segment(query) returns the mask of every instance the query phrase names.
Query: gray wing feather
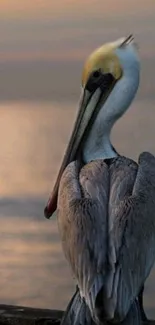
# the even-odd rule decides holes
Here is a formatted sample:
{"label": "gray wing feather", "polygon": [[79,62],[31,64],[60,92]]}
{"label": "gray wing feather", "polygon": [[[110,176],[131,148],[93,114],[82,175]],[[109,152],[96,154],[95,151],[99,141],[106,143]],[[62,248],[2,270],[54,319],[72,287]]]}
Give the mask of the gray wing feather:
{"label": "gray wing feather", "polygon": [[[113,278],[110,282],[110,291],[108,281],[107,284],[108,299],[107,304],[113,306],[114,318],[117,313],[122,320],[127,313],[132,303],[138,294],[139,290],[149,274],[155,258],[155,159],[150,153],[142,153],[139,158],[139,166],[132,192],[130,193],[131,189],[129,185],[129,193],[121,197],[122,191],[120,191],[120,203],[117,199],[113,204],[111,201],[111,212],[108,218],[112,218],[112,226],[109,231],[109,238],[115,252],[116,258],[113,260],[111,252],[109,250],[110,259],[109,257],[110,265],[112,270]],[[133,180],[131,179],[129,183],[132,187]],[[117,182],[115,178],[115,187]],[[126,182],[126,180],[122,180],[122,182]]]}
{"label": "gray wing feather", "polygon": [[71,163],[66,169],[63,175],[60,186],[58,200],[58,222],[65,254],[72,268],[74,275],[78,281],[78,285],[80,289],[81,295],[85,297],[87,303],[93,314],[94,305],[96,296],[103,285],[107,262],[106,260],[107,256],[107,206],[109,191],[109,187],[108,166],[102,161],[96,161],[83,167],[78,176],[76,162]]}
{"label": "gray wing feather", "polygon": [[66,311],[64,313],[63,317],[61,321],[61,325],[84,325],[82,324],[89,325],[95,325],[95,324],[92,319],[91,316],[89,309],[84,300],[81,299],[80,294],[78,289],[75,294],[73,296],[67,307]]}

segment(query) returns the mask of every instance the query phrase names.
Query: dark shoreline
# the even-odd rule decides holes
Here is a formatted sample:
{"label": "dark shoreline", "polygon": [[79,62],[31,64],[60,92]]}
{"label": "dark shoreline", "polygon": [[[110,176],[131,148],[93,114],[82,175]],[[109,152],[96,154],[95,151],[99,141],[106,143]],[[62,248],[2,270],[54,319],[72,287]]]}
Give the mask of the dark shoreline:
{"label": "dark shoreline", "polygon": [[[0,304],[0,325],[48,325],[48,320],[50,320],[50,325],[60,325],[60,322],[64,311],[58,310],[43,309],[37,308],[33,308],[20,306],[6,305]],[[143,323],[143,325],[155,325],[155,321],[152,320],[147,322]]]}
{"label": "dark shoreline", "polygon": [[50,323],[54,325],[59,325],[63,314],[63,311],[57,310],[41,309],[37,308],[32,308],[20,306],[5,305],[1,304],[0,307],[0,325],[44,325],[46,324],[46,320],[50,319]]}

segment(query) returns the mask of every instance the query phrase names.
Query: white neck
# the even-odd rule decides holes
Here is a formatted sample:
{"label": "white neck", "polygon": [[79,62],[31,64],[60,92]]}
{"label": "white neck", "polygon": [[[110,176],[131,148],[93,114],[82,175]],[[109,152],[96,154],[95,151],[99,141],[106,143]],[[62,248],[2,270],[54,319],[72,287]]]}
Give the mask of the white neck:
{"label": "white neck", "polygon": [[83,150],[83,158],[86,164],[87,163],[92,160],[101,159],[112,158],[117,156],[117,154],[114,150],[111,144],[110,139],[110,133],[112,128],[114,124],[123,114],[127,109],[131,103],[137,91],[139,83],[139,61],[138,57],[135,52],[133,54],[133,47],[130,52],[129,48],[126,54],[124,50],[123,52],[119,49],[117,49],[117,53],[121,61],[122,66],[123,70],[123,75],[121,79],[117,82],[102,108],[101,108],[91,129],[88,137],[85,142]]}
{"label": "white neck", "polygon": [[[85,143],[83,153],[83,158],[85,163],[87,163],[90,161],[98,159],[103,159],[112,158],[117,156],[117,154],[112,145],[110,141],[110,134],[112,126],[112,125],[105,122],[107,121],[103,119],[100,113],[99,114],[95,121],[91,131],[90,132],[89,136]],[[103,110],[101,108],[102,112],[103,114]]]}

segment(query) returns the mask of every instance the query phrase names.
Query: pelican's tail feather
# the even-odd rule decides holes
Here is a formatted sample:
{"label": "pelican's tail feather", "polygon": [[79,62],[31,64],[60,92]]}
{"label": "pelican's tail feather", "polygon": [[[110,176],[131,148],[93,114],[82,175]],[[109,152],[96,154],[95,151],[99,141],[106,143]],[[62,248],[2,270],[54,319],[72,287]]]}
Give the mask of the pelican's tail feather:
{"label": "pelican's tail feather", "polygon": [[142,324],[140,311],[139,304],[138,300],[136,299],[133,303],[124,321],[119,324],[124,325],[140,325]]}
{"label": "pelican's tail feather", "polygon": [[79,290],[77,289],[71,300],[68,305],[61,322],[61,325],[84,325],[82,324],[89,325],[95,325],[95,324],[92,319],[91,316],[89,309],[86,304],[84,300],[81,298]]}
{"label": "pelican's tail feather", "polygon": [[[79,290],[77,289],[75,293],[69,303],[61,321],[61,325],[101,325],[117,323],[117,325],[141,325],[141,316],[140,312],[139,303],[137,299],[135,300],[131,306],[129,311],[126,317],[123,321],[119,322],[119,320],[114,320],[108,322],[107,323],[105,319],[101,319],[95,322],[93,321],[89,308],[86,304],[84,299],[81,298]],[[116,318],[117,319],[117,315]]]}

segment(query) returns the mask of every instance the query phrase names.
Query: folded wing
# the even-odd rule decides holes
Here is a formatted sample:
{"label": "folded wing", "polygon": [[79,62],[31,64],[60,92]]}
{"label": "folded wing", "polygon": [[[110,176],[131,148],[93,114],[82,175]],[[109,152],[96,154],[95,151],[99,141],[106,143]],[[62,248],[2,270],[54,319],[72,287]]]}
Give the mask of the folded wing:
{"label": "folded wing", "polygon": [[138,171],[135,167],[135,179],[132,191],[128,184],[128,179],[134,172],[123,178],[121,184],[119,175],[121,174],[122,166],[125,171],[127,164],[126,158],[120,158],[120,163],[118,169],[120,169],[120,174],[117,168],[118,161],[110,167],[110,172],[111,186],[109,204],[109,241],[110,243],[108,257],[109,255],[109,267],[110,271],[107,277],[106,294],[106,304],[112,308],[114,318],[124,319],[133,301],[138,294],[141,287],[144,283],[149,274],[155,259],[155,157],[148,153],[142,153],[139,158],[139,162]]}
{"label": "folded wing", "polygon": [[86,302],[90,309],[93,317],[96,296],[103,286],[106,273],[107,263],[107,243],[108,237],[107,218],[108,208],[109,184],[109,176],[108,167],[102,160],[90,163],[83,167],[79,176],[77,169],[76,162],[71,163],[66,169],[63,175],[60,186],[58,204],[58,222],[65,254],[71,266],[73,273],[77,280],[81,296],[85,298]]}

